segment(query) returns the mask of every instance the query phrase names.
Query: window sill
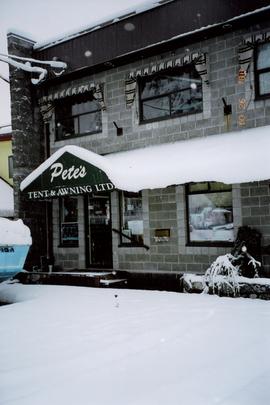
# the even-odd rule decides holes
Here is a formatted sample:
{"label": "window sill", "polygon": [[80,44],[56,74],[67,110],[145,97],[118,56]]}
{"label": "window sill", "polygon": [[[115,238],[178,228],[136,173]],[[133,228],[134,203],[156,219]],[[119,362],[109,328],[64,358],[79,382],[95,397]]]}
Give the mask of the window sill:
{"label": "window sill", "polygon": [[170,120],[172,119],[186,117],[191,116],[196,114],[200,114],[203,113],[203,109],[200,110],[188,113],[178,114],[171,116],[161,117],[154,119],[142,120],[140,117],[139,121],[139,125],[145,125],[151,123],[159,122],[161,121]]}
{"label": "window sill", "polygon": [[255,103],[257,101],[262,101],[270,98],[270,93],[268,94],[261,95],[257,94],[256,94],[254,99]]}
{"label": "window sill", "polygon": [[79,246],[79,244],[70,245],[60,244],[59,243],[58,248],[78,248]]}
{"label": "window sill", "polygon": [[234,244],[234,242],[225,242],[219,241],[214,242],[204,241],[206,242],[202,241],[204,242],[188,242],[186,245],[186,247],[232,247]]}
{"label": "window sill", "polygon": [[141,244],[127,243],[122,243],[117,246],[120,248],[145,248],[145,245]]}
{"label": "window sill", "polygon": [[91,135],[99,134],[102,133],[102,130],[99,131],[89,132],[81,134],[75,134],[70,136],[55,138],[55,142],[67,140],[72,139],[79,138]]}

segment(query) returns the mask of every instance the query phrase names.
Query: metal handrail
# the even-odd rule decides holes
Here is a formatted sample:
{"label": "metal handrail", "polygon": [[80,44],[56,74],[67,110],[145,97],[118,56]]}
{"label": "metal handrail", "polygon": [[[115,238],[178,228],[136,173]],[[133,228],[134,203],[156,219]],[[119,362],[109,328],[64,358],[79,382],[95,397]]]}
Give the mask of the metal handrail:
{"label": "metal handrail", "polygon": [[121,231],[114,228],[112,228],[112,232],[113,231],[116,233],[121,235],[122,236],[123,236],[133,242],[133,244],[137,246],[138,247],[142,247],[146,249],[147,250],[151,249],[150,248],[148,245],[142,244],[135,241],[133,239],[122,232]]}

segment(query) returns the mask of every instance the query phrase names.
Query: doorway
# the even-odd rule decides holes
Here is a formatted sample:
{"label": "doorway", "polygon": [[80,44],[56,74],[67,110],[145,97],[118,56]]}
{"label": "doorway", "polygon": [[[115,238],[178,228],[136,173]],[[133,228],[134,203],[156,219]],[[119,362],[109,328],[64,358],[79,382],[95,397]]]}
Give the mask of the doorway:
{"label": "doorway", "polygon": [[111,213],[110,194],[100,193],[86,196],[85,202],[86,208],[85,212],[86,224],[86,264],[88,268],[112,269],[112,240],[111,217]]}

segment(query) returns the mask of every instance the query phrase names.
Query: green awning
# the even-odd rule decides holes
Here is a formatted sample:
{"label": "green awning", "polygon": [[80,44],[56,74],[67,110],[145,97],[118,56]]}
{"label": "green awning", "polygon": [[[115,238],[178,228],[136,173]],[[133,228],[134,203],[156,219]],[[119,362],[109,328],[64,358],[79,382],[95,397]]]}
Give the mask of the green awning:
{"label": "green awning", "polygon": [[[113,190],[115,187],[103,170],[69,152],[66,151],[55,159],[50,158],[46,161],[23,181],[21,185],[21,190],[28,195],[28,198],[34,200],[60,197],[74,195],[78,195],[95,193],[109,191]],[[32,175],[33,179],[31,182],[31,176]]]}

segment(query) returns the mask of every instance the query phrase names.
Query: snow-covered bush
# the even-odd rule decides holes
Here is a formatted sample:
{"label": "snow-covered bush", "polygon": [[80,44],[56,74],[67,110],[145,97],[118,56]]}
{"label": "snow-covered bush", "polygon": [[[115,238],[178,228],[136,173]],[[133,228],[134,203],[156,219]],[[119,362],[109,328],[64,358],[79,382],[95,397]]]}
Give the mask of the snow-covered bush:
{"label": "snow-covered bush", "polygon": [[252,266],[254,271],[254,277],[259,277],[258,273],[258,269],[261,265],[261,263],[253,258],[247,251],[247,247],[243,244],[241,249],[241,253],[237,256],[230,254],[223,255],[218,257],[211,265],[207,270],[204,276],[204,293],[212,292],[213,294],[234,296],[238,296],[240,291],[239,284],[239,276],[241,276],[241,268],[248,259],[248,265]]}

